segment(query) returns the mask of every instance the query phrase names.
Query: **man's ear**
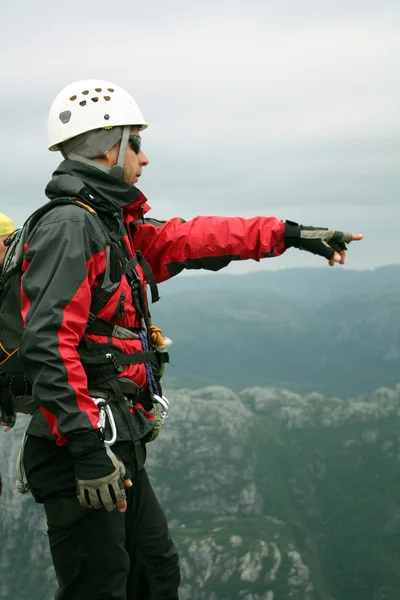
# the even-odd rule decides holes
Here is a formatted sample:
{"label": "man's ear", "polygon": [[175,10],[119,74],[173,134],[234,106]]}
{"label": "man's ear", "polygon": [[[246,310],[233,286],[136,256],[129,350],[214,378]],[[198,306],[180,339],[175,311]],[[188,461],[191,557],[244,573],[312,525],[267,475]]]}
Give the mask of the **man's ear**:
{"label": "man's ear", "polygon": [[109,150],[104,156],[98,158],[92,159],[97,162],[98,162],[104,166],[109,168],[114,166],[117,163],[119,150],[119,144]]}

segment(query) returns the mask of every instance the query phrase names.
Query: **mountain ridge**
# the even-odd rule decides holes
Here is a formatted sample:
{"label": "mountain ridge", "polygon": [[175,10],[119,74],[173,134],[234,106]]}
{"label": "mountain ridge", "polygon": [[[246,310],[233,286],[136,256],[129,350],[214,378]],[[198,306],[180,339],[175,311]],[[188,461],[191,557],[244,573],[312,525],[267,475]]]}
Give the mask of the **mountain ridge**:
{"label": "mountain ridge", "polygon": [[194,389],[208,385],[222,384],[236,391],[254,385],[279,387],[303,393],[317,390],[322,393],[344,396],[370,392],[381,385],[395,385],[398,380],[400,353],[400,323],[398,316],[400,305],[400,266],[393,266],[359,273],[319,269],[292,270],[286,272],[258,273],[245,276],[254,282],[253,287],[244,284],[245,278],[231,275],[190,278],[168,282],[160,289],[164,301],[152,307],[153,322],[160,326],[174,342],[170,352],[172,366],[167,371],[165,381],[169,388],[187,387]]}

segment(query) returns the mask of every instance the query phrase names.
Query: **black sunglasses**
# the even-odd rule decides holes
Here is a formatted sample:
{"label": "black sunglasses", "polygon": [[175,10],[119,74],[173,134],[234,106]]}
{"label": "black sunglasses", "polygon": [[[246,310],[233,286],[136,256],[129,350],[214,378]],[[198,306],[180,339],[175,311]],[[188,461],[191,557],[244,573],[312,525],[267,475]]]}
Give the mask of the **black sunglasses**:
{"label": "black sunglasses", "polygon": [[139,154],[141,150],[141,145],[142,139],[140,136],[136,135],[130,135],[129,138],[129,143],[133,151],[137,154]]}

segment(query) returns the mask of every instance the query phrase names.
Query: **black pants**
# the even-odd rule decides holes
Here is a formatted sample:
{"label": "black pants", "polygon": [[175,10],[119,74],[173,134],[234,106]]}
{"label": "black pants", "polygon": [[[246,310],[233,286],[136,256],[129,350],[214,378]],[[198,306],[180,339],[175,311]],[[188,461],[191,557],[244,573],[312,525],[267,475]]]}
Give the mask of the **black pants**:
{"label": "black pants", "polygon": [[128,507],[126,512],[86,509],[79,504],[75,495],[75,479],[68,449],[56,447],[53,442],[29,436],[25,450],[25,467],[29,485],[37,501],[43,502],[46,512],[50,547],[59,587],[56,600],[178,600],[178,590],[180,579],[177,552],[169,533],[165,516],[155,495],[145,469],[135,473],[131,453],[131,444],[125,443],[116,444],[113,450],[124,462],[132,476],[133,487],[126,490]]}

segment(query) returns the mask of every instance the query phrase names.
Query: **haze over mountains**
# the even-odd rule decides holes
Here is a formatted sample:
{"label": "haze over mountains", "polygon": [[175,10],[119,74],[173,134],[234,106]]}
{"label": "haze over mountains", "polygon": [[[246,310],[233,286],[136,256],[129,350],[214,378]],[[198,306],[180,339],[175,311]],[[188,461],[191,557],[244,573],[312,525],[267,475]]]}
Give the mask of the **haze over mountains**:
{"label": "haze over mountains", "polygon": [[400,379],[400,266],[396,265],[369,271],[353,271],[343,268],[297,269],[272,272],[256,272],[241,276],[226,275],[222,273],[199,277],[178,277],[160,286],[161,301],[152,307],[153,319],[175,342],[171,349],[171,363],[166,380],[169,387],[189,387],[193,389],[207,385],[225,385],[237,391],[253,385],[274,386],[303,393],[318,391],[328,395],[348,396],[372,391],[381,386],[396,384]]}

